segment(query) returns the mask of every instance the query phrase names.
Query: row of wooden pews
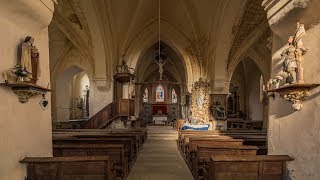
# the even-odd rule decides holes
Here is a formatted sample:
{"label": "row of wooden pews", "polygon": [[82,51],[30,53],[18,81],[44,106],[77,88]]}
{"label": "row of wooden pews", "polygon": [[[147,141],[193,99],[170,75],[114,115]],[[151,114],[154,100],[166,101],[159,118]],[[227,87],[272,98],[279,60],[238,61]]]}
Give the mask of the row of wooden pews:
{"label": "row of wooden pews", "polygon": [[125,179],[134,163],[141,148],[147,137],[147,133],[146,128],[136,128],[134,129],[61,129],[53,131],[52,135],[53,139],[53,157],[41,158],[26,158],[20,162],[28,163],[28,177],[30,180],[41,179],[56,179],[60,180],[71,179],[84,179],[88,180],[105,179]]}
{"label": "row of wooden pews", "polygon": [[293,159],[288,156],[267,155],[267,141],[266,132],[254,130],[240,130],[218,131],[188,131],[179,130],[178,135],[177,146],[193,174],[196,179],[221,180],[237,179],[238,180],[258,179],[269,180],[285,179],[285,162]]}

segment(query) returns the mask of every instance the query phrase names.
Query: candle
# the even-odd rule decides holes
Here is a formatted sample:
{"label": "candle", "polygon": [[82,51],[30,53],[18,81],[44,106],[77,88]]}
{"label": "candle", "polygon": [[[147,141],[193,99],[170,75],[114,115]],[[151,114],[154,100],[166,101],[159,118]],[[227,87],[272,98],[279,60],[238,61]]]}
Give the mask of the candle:
{"label": "candle", "polygon": [[5,71],[3,74],[5,82],[8,80],[7,77],[7,73]]}

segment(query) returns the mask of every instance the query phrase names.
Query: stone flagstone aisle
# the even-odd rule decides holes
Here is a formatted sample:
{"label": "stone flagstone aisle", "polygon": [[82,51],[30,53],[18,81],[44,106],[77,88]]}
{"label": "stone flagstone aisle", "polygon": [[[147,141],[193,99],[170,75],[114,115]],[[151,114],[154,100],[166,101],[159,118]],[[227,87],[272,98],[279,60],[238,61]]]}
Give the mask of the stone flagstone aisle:
{"label": "stone flagstone aisle", "polygon": [[194,180],[193,176],[177,148],[176,142],[177,136],[177,131],[171,127],[161,126],[148,126],[148,139],[141,150],[135,163],[127,179],[128,180]]}

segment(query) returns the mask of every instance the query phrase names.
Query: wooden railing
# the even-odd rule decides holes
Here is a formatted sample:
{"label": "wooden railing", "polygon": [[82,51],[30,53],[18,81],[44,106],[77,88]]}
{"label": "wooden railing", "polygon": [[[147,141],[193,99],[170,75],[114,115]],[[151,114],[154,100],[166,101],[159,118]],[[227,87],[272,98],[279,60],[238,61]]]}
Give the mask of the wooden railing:
{"label": "wooden railing", "polygon": [[115,119],[119,117],[126,117],[133,116],[134,114],[134,100],[128,99],[117,99],[108,105],[96,114],[83,124],[82,128],[87,129],[101,129],[106,127]]}

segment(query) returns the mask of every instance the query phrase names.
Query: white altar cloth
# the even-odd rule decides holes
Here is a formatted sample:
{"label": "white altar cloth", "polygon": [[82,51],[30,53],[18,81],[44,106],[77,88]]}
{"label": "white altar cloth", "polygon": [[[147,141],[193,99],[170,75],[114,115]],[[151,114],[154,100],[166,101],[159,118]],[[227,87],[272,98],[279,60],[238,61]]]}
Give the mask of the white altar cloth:
{"label": "white altar cloth", "polygon": [[153,120],[154,124],[165,124],[167,120],[167,117],[165,116],[153,116]]}

